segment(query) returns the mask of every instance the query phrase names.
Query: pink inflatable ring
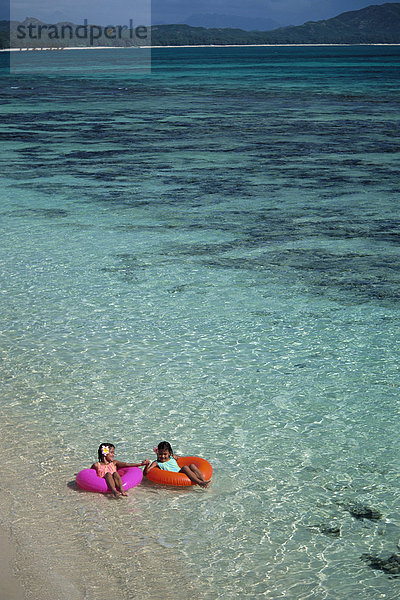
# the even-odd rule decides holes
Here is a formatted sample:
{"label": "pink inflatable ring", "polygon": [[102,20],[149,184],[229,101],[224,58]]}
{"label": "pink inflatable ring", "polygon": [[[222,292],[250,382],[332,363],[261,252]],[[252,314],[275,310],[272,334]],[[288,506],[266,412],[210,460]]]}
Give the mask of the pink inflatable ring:
{"label": "pink inflatable ring", "polygon": [[[93,492],[106,493],[111,492],[104,478],[99,477],[95,469],[89,468],[80,471],[76,477],[76,482],[79,487],[85,490]],[[143,475],[142,471],[137,467],[126,467],[118,470],[123,483],[123,489],[127,490],[138,485],[142,481]]]}

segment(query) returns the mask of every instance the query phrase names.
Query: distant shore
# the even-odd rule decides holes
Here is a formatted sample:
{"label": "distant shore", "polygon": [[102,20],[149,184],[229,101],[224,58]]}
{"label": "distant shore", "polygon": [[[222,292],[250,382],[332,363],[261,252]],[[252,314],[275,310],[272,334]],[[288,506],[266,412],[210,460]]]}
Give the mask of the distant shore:
{"label": "distant shore", "polygon": [[50,51],[79,50],[92,50],[107,49],[105,50],[122,49],[128,50],[147,49],[176,48],[207,48],[262,47],[339,47],[362,46],[400,46],[400,43],[354,43],[350,44],[346,43],[319,43],[301,44],[289,43],[285,44],[215,44],[193,45],[177,45],[141,46],[97,46],[59,47],[27,48],[16,48],[0,49],[0,52],[27,52]]}

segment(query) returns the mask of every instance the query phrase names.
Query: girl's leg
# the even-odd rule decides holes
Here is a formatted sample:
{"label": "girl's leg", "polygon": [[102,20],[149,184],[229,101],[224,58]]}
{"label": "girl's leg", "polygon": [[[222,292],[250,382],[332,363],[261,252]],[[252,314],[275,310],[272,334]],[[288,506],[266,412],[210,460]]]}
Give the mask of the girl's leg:
{"label": "girl's leg", "polygon": [[196,465],[191,464],[188,466],[183,466],[180,471],[184,473],[189,477],[189,479],[193,482],[203,487],[208,487],[211,480],[205,480],[203,475]]}
{"label": "girl's leg", "polygon": [[114,496],[117,497],[122,494],[121,493],[121,492],[116,489],[115,482],[112,474],[110,473],[106,473],[105,475],[105,479]]}
{"label": "girl's leg", "polygon": [[115,472],[113,475],[116,487],[120,491],[121,495],[126,496],[127,496],[127,494],[124,490],[123,487],[123,483],[121,478],[118,472]]}

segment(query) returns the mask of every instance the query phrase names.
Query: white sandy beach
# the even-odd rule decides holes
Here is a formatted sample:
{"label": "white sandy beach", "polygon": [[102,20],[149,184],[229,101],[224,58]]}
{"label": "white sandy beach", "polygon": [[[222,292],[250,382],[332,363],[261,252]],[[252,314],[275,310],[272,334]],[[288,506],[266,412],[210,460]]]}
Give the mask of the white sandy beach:
{"label": "white sandy beach", "polygon": [[127,50],[148,49],[177,48],[230,48],[239,47],[243,48],[252,47],[335,47],[368,46],[399,46],[400,43],[374,43],[346,44],[342,43],[332,44],[325,43],[327,44],[319,43],[321,44],[250,44],[246,45],[236,44],[228,44],[220,45],[216,44],[200,45],[183,45],[175,46],[171,45],[155,46],[132,46],[128,47],[122,46],[95,46],[83,47],[37,48],[16,48],[0,49],[0,52],[22,52],[43,51],[86,50],[102,50],[123,49]]}

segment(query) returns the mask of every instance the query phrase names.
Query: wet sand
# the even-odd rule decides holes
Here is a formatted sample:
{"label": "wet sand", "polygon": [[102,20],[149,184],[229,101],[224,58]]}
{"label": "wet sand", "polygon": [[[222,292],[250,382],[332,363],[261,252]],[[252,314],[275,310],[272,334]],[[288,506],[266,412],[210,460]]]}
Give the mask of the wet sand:
{"label": "wet sand", "polygon": [[1,593],[2,600],[24,600],[24,595],[22,587],[13,571],[15,559],[15,548],[9,538],[9,533],[4,528],[0,528],[0,554],[1,558],[0,565],[0,571]]}

